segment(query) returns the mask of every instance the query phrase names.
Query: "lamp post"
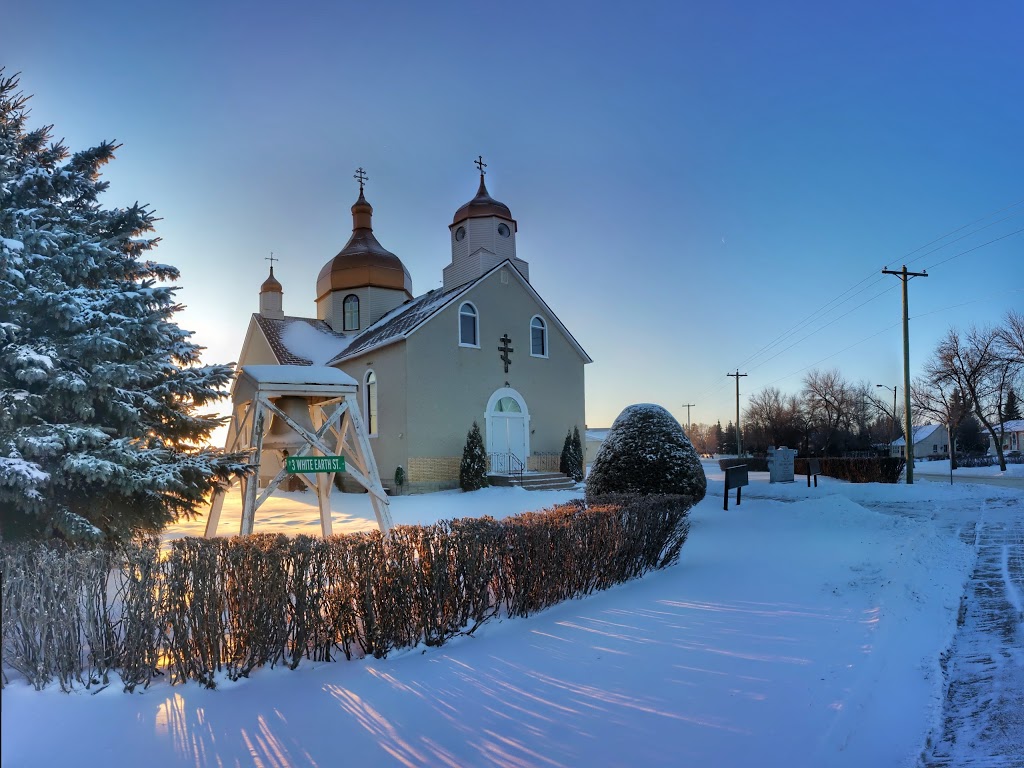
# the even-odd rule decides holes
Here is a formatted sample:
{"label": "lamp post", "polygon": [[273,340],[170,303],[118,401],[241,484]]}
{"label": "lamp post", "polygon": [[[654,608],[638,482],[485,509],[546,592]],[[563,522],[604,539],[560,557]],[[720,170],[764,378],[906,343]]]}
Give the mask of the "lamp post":
{"label": "lamp post", "polygon": [[[896,406],[897,387],[895,384],[892,388],[893,392],[893,408],[890,422],[890,456],[891,454],[891,450],[894,437]],[[886,385],[876,384],[876,388],[884,388],[888,390],[890,386]]]}

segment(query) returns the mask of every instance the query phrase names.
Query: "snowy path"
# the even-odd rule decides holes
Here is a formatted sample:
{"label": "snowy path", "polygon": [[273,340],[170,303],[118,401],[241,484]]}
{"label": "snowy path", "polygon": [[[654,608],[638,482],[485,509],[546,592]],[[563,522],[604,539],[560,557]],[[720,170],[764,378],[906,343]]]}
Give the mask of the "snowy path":
{"label": "snowy path", "polygon": [[948,687],[940,732],[935,735],[922,763],[929,768],[944,766],[995,768],[1024,766],[1024,615],[1022,601],[1024,590],[1024,522],[1019,498],[986,501],[987,513],[977,528],[977,563],[965,595],[963,620],[945,665]]}

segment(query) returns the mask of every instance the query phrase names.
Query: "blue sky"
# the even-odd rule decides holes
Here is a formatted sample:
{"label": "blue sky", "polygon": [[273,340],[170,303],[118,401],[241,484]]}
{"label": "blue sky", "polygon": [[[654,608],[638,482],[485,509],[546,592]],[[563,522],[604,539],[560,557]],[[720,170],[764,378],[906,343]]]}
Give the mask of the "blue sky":
{"label": "blue sky", "polygon": [[235,360],[273,250],[287,314],[313,316],[316,274],[350,236],[355,167],[367,168],[377,239],[405,261],[418,294],[440,285],[453,212],[476,193],[475,157],[484,155],[490,193],[509,206],[519,224],[518,254],[530,263],[532,282],[596,362],[587,367],[587,425],[606,426],[630,402],[659,402],[685,423],[687,402],[694,421],[726,423],[735,414],[734,382],[725,375],[740,368],[744,396],[770,385],[796,393],[808,368],[838,367],[849,380],[902,384],[899,280],[879,273],[904,263],[931,276],[910,283],[912,371],[916,373],[950,325],[991,324],[1011,309],[1024,310],[1024,232],[1024,182],[1024,58],[1020,44],[1024,5],[1014,2],[819,3],[398,3],[54,2],[5,7],[0,61],[32,95],[33,125],[50,124],[76,150],[113,138],[124,144],[106,173],[108,206],[147,202],[161,218],[156,258],[181,268],[181,320],[217,363]]}

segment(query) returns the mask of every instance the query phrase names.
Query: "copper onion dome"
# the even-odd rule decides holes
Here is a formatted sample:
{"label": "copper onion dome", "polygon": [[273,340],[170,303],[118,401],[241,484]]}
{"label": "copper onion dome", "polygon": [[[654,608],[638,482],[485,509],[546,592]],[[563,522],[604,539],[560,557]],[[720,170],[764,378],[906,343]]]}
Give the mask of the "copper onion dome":
{"label": "copper onion dome", "polygon": [[491,197],[486,189],[483,172],[480,176],[480,185],[475,197],[457,210],[453,218],[452,227],[460,222],[470,218],[478,218],[494,216],[500,217],[509,221],[517,228],[509,208],[504,204]]}
{"label": "copper onion dome", "polygon": [[282,286],[279,281],[275,278],[272,265],[271,264],[269,277],[264,282],[261,286],[260,293],[275,292],[279,293],[283,292]]}
{"label": "copper onion dome", "polygon": [[374,236],[371,225],[372,207],[366,200],[361,189],[359,197],[351,209],[353,217],[353,232],[345,247],[321,269],[317,281],[317,293],[318,299],[333,291],[360,288],[369,286],[383,288],[402,290],[412,299],[412,283],[410,274],[398,256],[383,248]]}

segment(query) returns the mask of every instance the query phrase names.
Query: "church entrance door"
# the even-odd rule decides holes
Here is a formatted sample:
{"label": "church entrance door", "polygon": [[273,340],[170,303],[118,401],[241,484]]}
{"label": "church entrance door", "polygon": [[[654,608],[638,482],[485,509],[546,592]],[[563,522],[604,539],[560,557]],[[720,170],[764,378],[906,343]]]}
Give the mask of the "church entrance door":
{"label": "church entrance door", "polygon": [[490,471],[494,473],[505,474],[525,468],[529,451],[529,415],[525,401],[517,391],[509,388],[503,388],[496,391],[490,398],[485,416],[487,443],[487,449],[490,459]]}

